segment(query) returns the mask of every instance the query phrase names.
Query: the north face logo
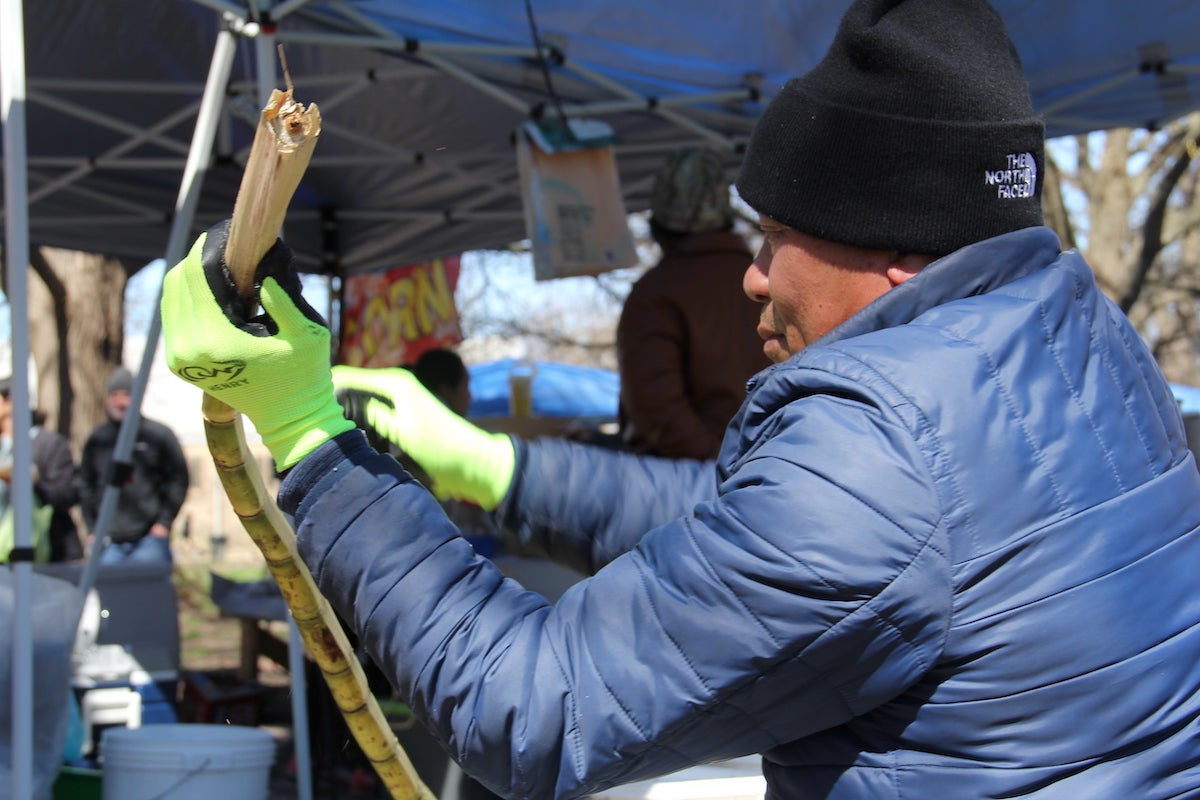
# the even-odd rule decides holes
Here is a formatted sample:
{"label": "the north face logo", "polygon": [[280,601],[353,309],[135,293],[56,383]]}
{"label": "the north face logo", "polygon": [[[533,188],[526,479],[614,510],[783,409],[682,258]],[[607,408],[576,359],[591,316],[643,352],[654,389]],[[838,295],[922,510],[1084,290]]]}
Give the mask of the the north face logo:
{"label": "the north face logo", "polygon": [[1014,199],[1033,198],[1036,192],[1037,176],[1037,167],[1035,158],[1030,152],[1006,155],[1007,162],[1003,169],[985,170],[985,182],[990,186],[995,186],[998,199]]}

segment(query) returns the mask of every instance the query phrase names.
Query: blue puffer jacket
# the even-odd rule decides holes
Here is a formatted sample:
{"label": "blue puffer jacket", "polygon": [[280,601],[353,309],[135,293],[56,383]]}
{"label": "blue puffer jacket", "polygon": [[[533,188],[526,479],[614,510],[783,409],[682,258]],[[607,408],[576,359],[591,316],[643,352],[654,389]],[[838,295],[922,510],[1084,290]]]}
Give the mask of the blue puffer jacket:
{"label": "blue puffer jacket", "polygon": [[564,560],[596,572],[552,605],[501,576],[456,536],[433,500],[354,431],[323,447],[286,477],[279,500],[297,519],[301,552],[327,596],[360,632],[371,653],[468,770],[505,796],[524,798],[570,797],[699,762],[761,751],[771,800],[814,798],[1137,798],[1200,797],[1200,482],[1169,388],[1128,322],[1098,293],[1089,268],[1045,229],[1030,229],[980,243],[938,261],[787,362],[760,373],[727,435],[717,467],[642,459],[553,440],[520,446],[517,477],[501,511],[504,523]]}

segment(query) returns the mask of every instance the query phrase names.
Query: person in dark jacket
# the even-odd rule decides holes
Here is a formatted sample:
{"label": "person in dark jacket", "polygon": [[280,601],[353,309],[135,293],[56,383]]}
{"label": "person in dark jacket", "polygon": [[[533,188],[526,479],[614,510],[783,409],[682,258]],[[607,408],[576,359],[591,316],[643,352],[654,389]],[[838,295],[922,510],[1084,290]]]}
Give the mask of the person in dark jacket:
{"label": "person in dark jacket", "polygon": [[32,487],[40,500],[53,508],[49,524],[50,562],[78,561],[84,555],[77,525],[70,512],[79,501],[78,482],[79,470],[72,454],[69,438],[45,427],[46,415],[38,409],[31,412],[33,425],[33,438],[31,446],[31,461],[36,470]]}
{"label": "person in dark jacket", "polygon": [[467,415],[472,399],[470,387],[470,373],[462,359],[455,351],[447,348],[435,348],[423,352],[412,366],[413,373],[425,388],[438,397],[452,411],[462,417]]}
{"label": "person in dark jacket", "polygon": [[114,467],[127,473],[120,481],[115,513],[100,558],[102,563],[119,563],[123,561],[171,561],[170,534],[173,523],[185,499],[189,483],[188,467],[180,443],[170,428],[154,420],[141,418],[127,468],[113,462],[120,428],[129,408],[133,377],[125,367],[117,367],[107,383],[105,404],[108,418],[91,432],[83,447],[80,462],[80,507],[90,535],[94,535],[104,491],[111,484]]}
{"label": "person in dark jacket", "polygon": [[[1033,111],[1021,66],[1000,17],[984,0],[854,0],[822,62],[773,96],[753,131],[736,184],[740,195],[758,214],[765,241],[743,278],[743,290],[762,307],[757,329],[773,364],[754,377],[715,463],[633,456],[551,438],[527,442],[460,425],[405,372],[329,367],[328,334],[304,300],[282,245],[260,263],[261,299],[275,334],[260,337],[264,321],[243,319],[221,262],[223,227],[212,229],[166,277],[162,306],[168,366],[250,416],[285,474],[277,501],[295,520],[298,550],[326,598],[348,618],[374,660],[465,770],[506,798],[576,798],[695,764],[760,752],[768,800],[916,798],[1176,798],[1200,796],[1200,594],[1200,478],[1171,389],[1129,320],[1099,290],[1089,266],[1042,224],[1043,126]],[[590,573],[553,604],[504,577],[460,538],[432,497],[339,416],[335,389],[363,392],[363,421],[412,454],[442,489],[479,502],[526,542]],[[235,360],[239,382],[206,377]]]}
{"label": "person in dark jacket", "polygon": [[[54,562],[78,560],[83,554],[82,544],[71,511],[78,501],[78,469],[71,450],[70,441],[64,436],[45,427],[46,415],[37,408],[30,411],[32,440],[30,458],[34,469],[33,488],[38,501],[52,508],[47,534],[49,541],[49,561]],[[0,434],[10,438],[14,431],[11,398],[11,378],[2,378],[0,382]]]}
{"label": "person in dark jacket", "polygon": [[768,365],[755,330],[759,307],[739,293],[741,278],[752,256],[744,240],[734,230],[729,188],[720,156],[709,148],[681,148],[669,157],[656,177],[651,198],[650,230],[662,253],[660,260],[635,283],[623,305],[617,329],[616,348],[620,381],[619,413],[622,443],[634,452],[673,458],[713,459],[718,453],[724,431],[745,397],[747,380]]}

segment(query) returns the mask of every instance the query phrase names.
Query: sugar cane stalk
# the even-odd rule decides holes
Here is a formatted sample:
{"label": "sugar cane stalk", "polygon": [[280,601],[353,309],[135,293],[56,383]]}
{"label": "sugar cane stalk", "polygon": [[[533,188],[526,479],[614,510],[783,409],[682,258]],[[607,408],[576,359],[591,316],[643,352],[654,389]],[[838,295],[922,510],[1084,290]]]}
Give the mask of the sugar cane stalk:
{"label": "sugar cane stalk", "polygon": [[[317,664],[350,731],[394,800],[434,800],[434,796],[420,780],[368,687],[365,675],[334,612],[320,593],[306,565],[298,556],[292,526],[269,496],[256,463],[246,445],[240,413],[206,393],[202,406],[207,441],[216,469],[235,513],[266,559],[311,657]],[[225,259],[240,295],[250,311],[258,304],[252,276],[258,263],[275,241],[289,203],[303,173],[320,130],[320,116],[315,104],[307,108],[293,101],[291,87],[285,92],[275,90],[261,116],[232,216]]]}

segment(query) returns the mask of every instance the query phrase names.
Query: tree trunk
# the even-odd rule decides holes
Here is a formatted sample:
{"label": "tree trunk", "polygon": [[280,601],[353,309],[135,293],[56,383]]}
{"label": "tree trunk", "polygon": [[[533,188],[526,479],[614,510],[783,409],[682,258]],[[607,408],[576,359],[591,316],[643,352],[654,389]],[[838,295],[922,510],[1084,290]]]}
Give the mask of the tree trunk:
{"label": "tree trunk", "polygon": [[1055,162],[1048,166],[1045,190],[1047,222],[1058,228],[1064,220],[1070,223],[1102,290],[1126,312],[1171,380],[1196,385],[1200,380],[1200,246],[1200,217],[1196,212],[1200,186],[1200,112],[1172,121],[1160,131],[1121,129],[1053,141],[1048,149]]}
{"label": "tree trunk", "polygon": [[1054,159],[1051,150],[1046,157],[1046,173],[1043,179],[1043,208],[1046,226],[1054,230],[1059,237],[1064,250],[1077,248],[1074,230],[1063,192],[1063,179],[1061,171]]}
{"label": "tree trunk", "polygon": [[125,285],[129,276],[120,261],[95,254],[44,247],[32,250],[29,289],[30,351],[37,366],[38,407],[47,414],[47,425],[68,436],[77,455],[91,429],[105,419],[104,388],[112,369],[122,362]]}

